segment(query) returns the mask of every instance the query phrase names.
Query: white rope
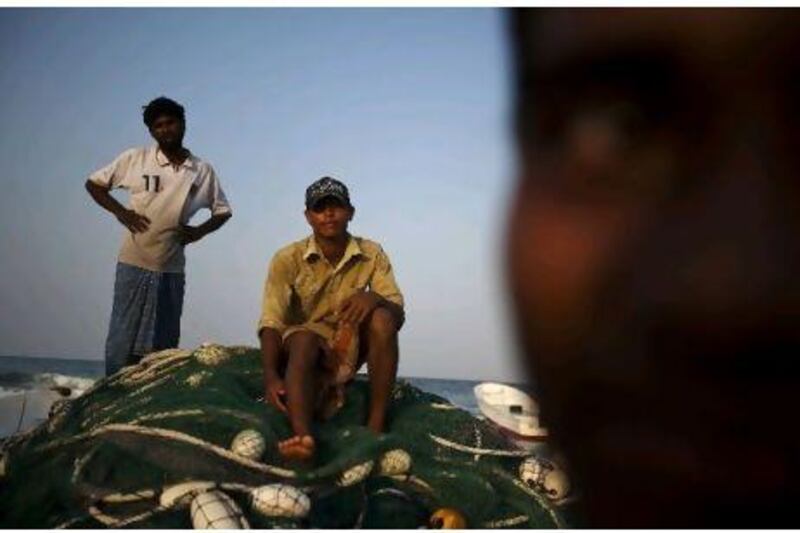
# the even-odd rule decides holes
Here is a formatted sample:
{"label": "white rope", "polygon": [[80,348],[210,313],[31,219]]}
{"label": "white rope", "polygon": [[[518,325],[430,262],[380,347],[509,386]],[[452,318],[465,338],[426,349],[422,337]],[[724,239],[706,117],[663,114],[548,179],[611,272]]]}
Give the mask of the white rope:
{"label": "white rope", "polygon": [[526,515],[519,515],[519,516],[498,520],[486,522],[484,523],[483,527],[487,529],[493,529],[511,527],[520,525],[529,521],[530,517]]}
{"label": "white rope", "polygon": [[[103,425],[107,423],[125,409],[130,409],[134,406],[141,408],[152,401],[152,397],[148,397],[139,400],[133,405],[130,400],[131,396],[122,396],[103,407],[85,415],[85,419],[81,423],[81,428],[85,429],[90,426],[96,426]],[[91,406],[90,404],[89,408],[85,409],[84,414]],[[106,416],[100,420],[101,415]]]}
{"label": "white rope", "polygon": [[128,395],[128,398],[139,396],[146,391],[151,389],[167,381],[172,378],[172,375],[168,374],[158,378],[151,382],[145,385]]}
{"label": "white rope", "polygon": [[110,424],[79,435],[38,446],[37,451],[46,451],[67,444],[109,433],[118,432],[160,437],[181,442],[199,447],[227,460],[232,461],[258,472],[281,477],[292,478],[296,477],[296,473],[290,470],[254,461],[238,455],[230,451],[198,438],[181,432],[159,428],[126,424]]}
{"label": "white rope", "polygon": [[96,507],[97,506],[91,505],[88,510],[90,515],[96,520],[102,524],[109,527],[116,527],[118,523],[121,521],[113,517],[105,514]]}
{"label": "white rope", "polygon": [[[476,448],[482,448],[482,435],[479,428],[477,424],[473,425],[475,435],[476,443]],[[479,461],[481,457],[480,454],[475,454],[473,457],[474,461],[477,462]]]}
{"label": "white rope", "polygon": [[81,473],[86,464],[89,462],[96,452],[98,448],[93,448],[87,453],[81,457],[75,459],[73,469],[71,480],[72,484],[76,484]]}
{"label": "white rope", "polygon": [[397,481],[408,482],[417,485],[430,492],[434,491],[431,486],[421,479],[415,476],[411,475],[393,475],[391,476],[386,476]]}
{"label": "white rope", "polygon": [[514,485],[528,495],[534,498],[540,505],[540,506],[546,510],[556,525],[557,528],[562,529],[566,527],[564,523],[554,511],[549,501],[548,501],[537,492],[533,490],[521,481],[512,476],[508,476]]}
{"label": "white rope", "polygon": [[68,520],[54,527],[53,529],[63,529],[67,528],[73,524],[87,517],[85,516],[78,516],[80,517],[75,517]]}
{"label": "white rope", "polygon": [[154,498],[157,492],[151,489],[150,489],[146,489],[132,493],[117,493],[106,495],[100,500],[105,503],[127,503],[140,501],[142,500]]}
{"label": "white rope", "polygon": [[166,508],[157,505],[154,509],[122,519],[121,519],[105,514],[94,505],[89,507],[89,514],[95,519],[104,525],[117,529],[125,527],[131,524],[148,518],[160,512],[167,510]]}
{"label": "white rope", "polygon": [[207,408],[208,412],[216,413],[233,417],[237,418],[256,425],[261,425],[263,419],[257,416],[247,413],[243,413],[228,409],[212,407]]}
{"label": "white rope", "polygon": [[[134,403],[120,406],[114,404],[115,410],[111,411],[108,415],[97,421],[97,415],[101,413],[99,412],[95,414],[93,419],[84,420],[81,426],[84,430],[88,425],[93,429],[107,425],[116,417],[126,410],[141,409],[145,407],[154,400],[152,396],[148,396],[138,400]],[[108,410],[106,409],[100,412],[106,412]],[[125,403],[121,401],[120,403]]]}
{"label": "white rope", "polygon": [[522,451],[502,450],[478,448],[467,446],[445,439],[434,434],[430,433],[429,436],[433,441],[440,445],[462,452],[477,455],[484,455],[510,457],[526,457],[530,455],[530,453],[526,451]]}
{"label": "white rope", "polygon": [[[98,380],[92,387],[87,390],[84,394],[91,392],[103,385],[110,385],[119,382],[123,382],[127,379],[131,379],[137,382],[139,375],[155,365],[155,361],[158,361],[159,366],[172,361],[189,358],[192,354],[190,351],[177,349],[169,349],[158,352],[154,352],[144,357],[138,364],[125,367],[117,373],[107,378]],[[146,364],[145,368],[141,368],[142,363]]]}
{"label": "white rope", "polygon": [[144,415],[133,420],[127,423],[134,425],[147,421],[158,420],[168,418],[173,418],[187,416],[199,416],[205,414],[201,409],[191,409],[187,410],[180,410],[157,413],[148,415]]}

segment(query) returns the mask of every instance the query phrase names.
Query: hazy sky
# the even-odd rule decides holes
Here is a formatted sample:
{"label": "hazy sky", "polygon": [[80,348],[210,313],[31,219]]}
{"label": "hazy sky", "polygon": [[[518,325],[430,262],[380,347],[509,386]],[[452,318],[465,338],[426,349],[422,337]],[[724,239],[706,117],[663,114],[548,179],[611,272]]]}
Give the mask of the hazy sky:
{"label": "hazy sky", "polygon": [[[407,323],[401,333],[401,376],[517,380],[501,278],[503,217],[513,165],[508,126],[508,63],[502,11],[491,9],[144,9],[0,10],[0,184],[0,354],[102,358],[112,299],[114,267],[124,228],[92,202],[82,186],[87,176],[127,148],[152,142],[141,120],[141,105],[162,94],[180,101],[187,109],[187,147],[216,167],[235,215],[225,227],[187,250],[187,279],[181,345],[189,348],[207,340],[228,344],[257,344],[255,332],[267,263],[277,248],[310,232],[302,215],[305,186],[321,175],[334,175],[349,185],[356,213],[351,232],[379,241],[390,256],[407,303]],[[209,212],[201,211],[192,222],[203,221]]]}

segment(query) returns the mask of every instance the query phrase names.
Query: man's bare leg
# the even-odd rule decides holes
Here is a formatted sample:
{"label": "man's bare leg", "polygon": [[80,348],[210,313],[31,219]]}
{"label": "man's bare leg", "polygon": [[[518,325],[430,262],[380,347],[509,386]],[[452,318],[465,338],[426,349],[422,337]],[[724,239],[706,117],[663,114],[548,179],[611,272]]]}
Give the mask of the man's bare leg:
{"label": "man's bare leg", "polygon": [[314,453],[315,443],[311,434],[311,427],[314,403],[314,381],[317,364],[320,353],[320,343],[319,338],[315,333],[300,331],[292,335],[287,339],[289,355],[285,379],[285,385],[287,393],[287,405],[289,418],[294,436],[278,443],[279,453],[286,458],[304,460],[311,458]]}
{"label": "man's bare leg", "polygon": [[396,378],[398,362],[398,329],[393,316],[388,310],[379,307],[373,311],[366,324],[367,356],[368,373],[370,385],[370,400],[367,427],[376,433],[380,433],[384,430],[386,414],[391,392]]}

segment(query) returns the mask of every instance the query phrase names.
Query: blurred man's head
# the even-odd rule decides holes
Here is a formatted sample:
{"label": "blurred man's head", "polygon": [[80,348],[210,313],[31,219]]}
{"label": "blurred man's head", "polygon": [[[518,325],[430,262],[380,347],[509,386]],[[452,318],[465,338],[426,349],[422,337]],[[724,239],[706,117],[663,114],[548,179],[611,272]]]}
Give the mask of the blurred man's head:
{"label": "blurred man's head", "polygon": [[531,373],[540,390],[544,413],[583,487],[587,516],[592,525],[615,526],[768,526],[795,502],[800,443],[791,411],[797,403],[800,380],[793,363],[800,346],[800,168],[800,12],[781,10],[558,9],[514,11],[512,25],[517,77],[516,123],[521,168],[509,227],[508,262],[518,330]]}
{"label": "blurred man's head", "polygon": [[181,148],[185,132],[185,111],[183,106],[173,100],[162,96],[153,100],[143,107],[143,121],[148,128],[152,136],[163,150],[171,151]]}

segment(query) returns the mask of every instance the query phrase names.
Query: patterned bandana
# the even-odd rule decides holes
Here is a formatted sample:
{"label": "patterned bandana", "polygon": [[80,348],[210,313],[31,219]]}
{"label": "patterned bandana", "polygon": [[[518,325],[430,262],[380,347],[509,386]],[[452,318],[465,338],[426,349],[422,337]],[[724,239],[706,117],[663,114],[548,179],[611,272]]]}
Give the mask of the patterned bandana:
{"label": "patterned bandana", "polygon": [[321,178],[310,185],[306,190],[306,207],[311,208],[319,201],[325,197],[332,196],[343,202],[347,206],[351,206],[348,189],[343,183],[335,179],[326,176]]}

